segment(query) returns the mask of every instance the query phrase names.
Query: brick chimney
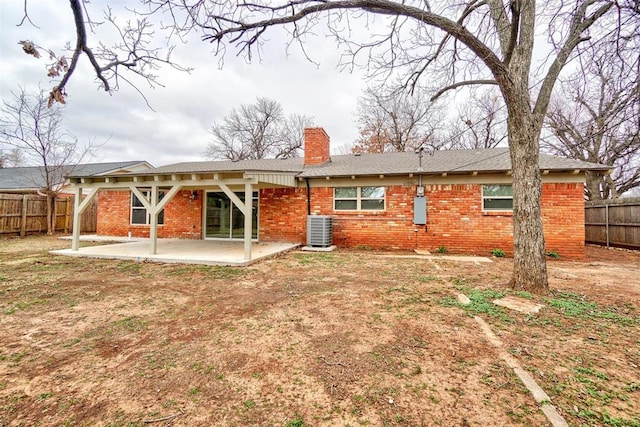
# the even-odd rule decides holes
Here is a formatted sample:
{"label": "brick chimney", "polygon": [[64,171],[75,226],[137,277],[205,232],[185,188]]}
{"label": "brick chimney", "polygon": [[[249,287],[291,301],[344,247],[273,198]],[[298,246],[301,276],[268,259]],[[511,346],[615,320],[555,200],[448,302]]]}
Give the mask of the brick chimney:
{"label": "brick chimney", "polygon": [[304,165],[315,165],[324,163],[330,160],[330,139],[324,129],[320,127],[315,128],[305,128],[304,131]]}

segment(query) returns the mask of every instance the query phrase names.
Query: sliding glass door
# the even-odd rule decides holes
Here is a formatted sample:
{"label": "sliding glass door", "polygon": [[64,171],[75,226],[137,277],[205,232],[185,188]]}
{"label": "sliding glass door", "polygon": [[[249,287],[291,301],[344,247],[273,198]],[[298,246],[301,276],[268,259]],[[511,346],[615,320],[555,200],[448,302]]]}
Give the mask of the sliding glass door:
{"label": "sliding glass door", "polygon": [[[236,207],[225,193],[219,192],[206,192],[205,219],[205,238],[234,239],[244,239],[244,214]],[[252,201],[252,239],[257,239],[258,235],[258,193],[254,191]],[[245,192],[238,192],[234,194],[244,203],[245,197]]]}

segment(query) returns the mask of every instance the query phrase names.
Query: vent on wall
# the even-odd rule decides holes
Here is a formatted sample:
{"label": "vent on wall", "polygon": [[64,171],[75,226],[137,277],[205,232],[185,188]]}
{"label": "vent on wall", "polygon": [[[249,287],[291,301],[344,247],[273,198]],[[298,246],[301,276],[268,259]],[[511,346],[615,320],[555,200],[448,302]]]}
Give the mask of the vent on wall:
{"label": "vent on wall", "polygon": [[327,247],[332,245],[332,217],[328,216],[319,216],[309,215],[307,223],[307,246],[318,247]]}

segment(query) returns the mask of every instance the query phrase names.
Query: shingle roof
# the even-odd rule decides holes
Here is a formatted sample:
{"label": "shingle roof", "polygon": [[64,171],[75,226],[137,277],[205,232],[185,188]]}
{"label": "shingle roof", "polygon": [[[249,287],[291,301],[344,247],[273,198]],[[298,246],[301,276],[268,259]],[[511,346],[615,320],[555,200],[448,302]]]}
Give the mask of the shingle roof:
{"label": "shingle roof", "polygon": [[[431,155],[424,153],[421,161],[419,155],[413,152],[350,155],[332,156],[331,162],[315,166],[307,166],[301,174],[302,177],[369,175],[386,174],[390,175],[422,172],[426,173],[487,172],[503,172],[511,169],[511,162],[508,148],[493,148],[491,149],[459,150],[446,150],[436,151]],[[606,170],[611,167],[577,160],[573,160],[541,153],[539,163],[541,170]]]}
{"label": "shingle roof", "polygon": [[94,176],[107,174],[122,170],[137,165],[147,163],[146,161],[139,160],[135,161],[112,162],[102,163],[92,163],[75,165],[70,167],[66,175],[71,175]]}
{"label": "shingle roof", "polygon": [[[45,186],[45,175],[43,166],[37,166],[33,167],[0,168],[0,191],[15,191],[17,190],[32,191],[40,189]],[[146,162],[144,161],[128,161],[124,162],[96,163],[62,166],[51,174],[57,184],[63,184],[65,175],[90,176],[102,175],[116,172],[123,169]]]}
{"label": "shingle roof", "polygon": [[[447,150],[437,151],[430,155],[424,152],[420,169],[420,156],[413,152],[388,153],[353,155],[341,155],[331,156],[331,161],[318,165],[305,166],[303,158],[246,160],[240,161],[214,161],[178,163],[147,170],[144,174],[227,172],[278,172],[295,174],[301,177],[320,177],[378,175],[396,175],[414,173],[461,173],[477,171],[482,172],[503,172],[511,169],[511,162],[508,148],[494,148],[490,149],[462,150]],[[540,168],[544,170],[560,171],[567,170],[608,170],[610,167],[593,163],[563,158],[546,154],[540,154]]]}
{"label": "shingle roof", "polygon": [[254,171],[275,172],[287,172],[298,173],[303,170],[304,158],[291,158],[289,159],[264,159],[252,160],[230,161],[220,161],[186,162],[167,165],[149,170],[148,173],[155,174],[213,172]]}

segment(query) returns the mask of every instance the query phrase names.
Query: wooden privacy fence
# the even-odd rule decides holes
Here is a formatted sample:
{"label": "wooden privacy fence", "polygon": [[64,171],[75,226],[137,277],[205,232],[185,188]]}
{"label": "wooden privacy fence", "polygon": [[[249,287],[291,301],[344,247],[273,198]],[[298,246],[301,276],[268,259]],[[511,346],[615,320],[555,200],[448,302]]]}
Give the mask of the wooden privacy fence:
{"label": "wooden privacy fence", "polygon": [[[0,235],[17,235],[24,236],[30,234],[47,233],[47,214],[46,197],[32,194],[0,194]],[[73,196],[56,198],[55,215],[55,232],[71,232],[73,228]],[[95,198],[81,216],[81,233],[96,232],[97,216],[97,204]]]}
{"label": "wooden privacy fence", "polygon": [[616,246],[634,248],[640,248],[640,198],[629,198],[594,202],[586,202],[585,209],[585,242],[592,243],[602,244],[608,246]]}

